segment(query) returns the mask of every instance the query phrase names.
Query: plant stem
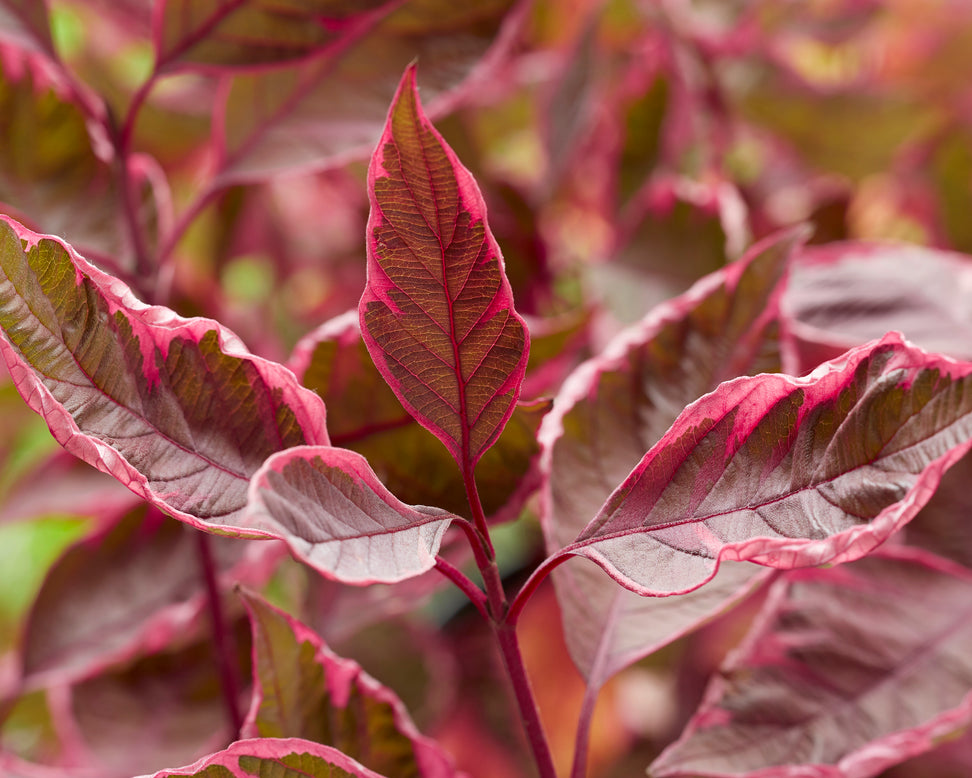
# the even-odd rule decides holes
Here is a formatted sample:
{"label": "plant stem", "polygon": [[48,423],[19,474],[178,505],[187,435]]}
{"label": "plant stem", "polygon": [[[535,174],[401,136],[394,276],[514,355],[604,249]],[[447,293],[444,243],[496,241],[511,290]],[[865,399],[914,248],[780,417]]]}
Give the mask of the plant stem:
{"label": "plant stem", "polygon": [[158,272],[158,265],[149,252],[139,214],[139,193],[135,191],[130,162],[134,128],[141,107],[155,83],[154,73],[136,92],[128,109],[123,126],[119,128],[111,127],[117,155],[116,166],[123,214],[128,230],[134,255],[133,284],[145,301],[152,303],[158,302],[154,283]]}
{"label": "plant stem", "polygon": [[485,595],[468,577],[440,556],[436,556],[436,568],[459,588],[479,611],[485,619],[489,617]]}
{"label": "plant stem", "polygon": [[242,715],[239,706],[239,688],[236,665],[233,655],[233,641],[228,630],[223,611],[209,535],[199,530],[197,534],[199,557],[204,576],[217,660],[226,714],[232,728],[232,741],[237,740],[243,723]]}
{"label": "plant stem", "polygon": [[464,479],[468,501],[475,521],[476,535],[482,537],[483,546],[474,553],[485,585],[491,624],[501,651],[505,668],[511,683],[525,732],[540,778],[556,778],[556,772],[549,746],[541,721],[537,704],[525,667],[517,638],[515,620],[511,620],[501,577],[489,535],[488,527],[473,473],[471,467],[464,469]]}
{"label": "plant stem", "polygon": [[556,772],[549,746],[540,718],[539,711],[525,667],[519,645],[515,626],[506,622],[494,623],[494,631],[501,650],[505,666],[512,685],[524,728],[540,778],[556,778]]}

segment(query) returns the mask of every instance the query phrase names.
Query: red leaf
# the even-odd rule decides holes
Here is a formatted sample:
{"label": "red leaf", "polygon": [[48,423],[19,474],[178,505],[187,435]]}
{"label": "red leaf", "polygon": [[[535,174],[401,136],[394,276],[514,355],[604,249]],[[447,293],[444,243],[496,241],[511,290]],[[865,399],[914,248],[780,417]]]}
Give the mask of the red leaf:
{"label": "red leaf", "polygon": [[712,577],[720,559],[748,560],[773,567],[786,568],[850,561],[867,554],[907,522],[931,496],[943,472],[972,446],[972,364],[927,354],[891,334],[882,340],[854,350],[801,379],[778,375],[762,375],[728,382],[687,408],[604,505],[596,517],[562,553],[590,557],[625,587],[644,595],[664,595],[693,590]]}
{"label": "red leaf", "polygon": [[327,443],[324,405],[316,394],[300,386],[291,372],[280,365],[249,354],[233,333],[207,319],[184,319],[165,308],[142,305],[121,282],[90,265],[59,240],[35,234],[4,218],[0,226],[0,349],[18,389],[30,407],[44,417],[56,439],[72,454],[108,473],[170,515],[204,529],[248,532],[235,523],[245,503],[250,477],[270,454],[293,445]]}
{"label": "red leaf", "polygon": [[968,725],[972,712],[969,688],[972,671],[970,600],[972,577],[968,571],[929,555],[899,550],[892,556],[875,555],[849,565],[807,572],[781,581],[773,589],[756,627],[715,677],[702,704],[680,738],[651,765],[651,776],[706,776],[722,778],[737,776],[841,778],[875,776],[890,766],[927,751]]}
{"label": "red leaf", "polygon": [[383,486],[365,459],[351,450],[323,446],[293,448],[270,457],[253,477],[245,519],[247,525],[285,539],[297,555],[324,574],[348,583],[396,582],[432,569],[443,535],[451,522],[460,518],[439,509],[405,505]]}
{"label": "red leaf", "polygon": [[410,413],[445,444],[465,476],[497,438],[512,413],[526,367],[529,338],[524,321],[516,314],[498,246],[485,223],[485,206],[475,181],[424,115],[417,97],[414,65],[404,75],[369,170],[371,209],[368,228],[368,282],[359,306],[362,333],[377,368]]}

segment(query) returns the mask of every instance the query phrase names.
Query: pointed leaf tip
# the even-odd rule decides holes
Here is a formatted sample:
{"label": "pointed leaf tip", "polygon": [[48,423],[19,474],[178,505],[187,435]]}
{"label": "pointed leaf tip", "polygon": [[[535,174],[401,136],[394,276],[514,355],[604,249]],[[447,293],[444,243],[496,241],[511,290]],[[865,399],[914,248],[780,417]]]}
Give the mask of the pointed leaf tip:
{"label": "pointed leaf tip", "polygon": [[443,442],[465,474],[495,441],[512,414],[525,371],[529,345],[527,326],[516,312],[501,253],[486,223],[486,207],[476,182],[425,116],[417,94],[414,63],[406,69],[391,107],[386,126],[369,168],[368,279],[359,307],[363,338],[380,373],[412,416]]}
{"label": "pointed leaf tip", "polygon": [[271,456],[253,477],[246,517],[247,525],[284,538],[296,554],[322,573],[347,583],[393,583],[432,569],[444,533],[452,521],[463,519],[440,509],[405,505],[383,486],[365,458],[350,450],[325,446],[301,446]]}

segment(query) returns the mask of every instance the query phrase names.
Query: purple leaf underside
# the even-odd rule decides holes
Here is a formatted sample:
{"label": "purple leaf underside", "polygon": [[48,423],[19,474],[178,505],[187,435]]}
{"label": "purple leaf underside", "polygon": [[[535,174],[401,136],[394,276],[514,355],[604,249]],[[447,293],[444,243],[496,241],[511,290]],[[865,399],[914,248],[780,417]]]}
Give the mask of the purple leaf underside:
{"label": "purple leaf underside", "polygon": [[229,533],[267,536],[239,524],[251,476],[272,453],[297,445],[328,443],[324,405],[316,394],[300,386],[291,372],[282,366],[249,354],[236,336],[212,320],[180,318],[167,308],[142,305],[121,282],[101,272],[57,239],[37,235],[5,218],[0,227],[0,348],[17,388],[30,407],[45,418],[55,438],[71,453],[112,476],[168,514],[197,527]]}
{"label": "purple leaf underside", "polygon": [[368,279],[359,307],[362,335],[376,366],[407,410],[445,445],[466,477],[499,435],[512,414],[526,368],[530,339],[524,322],[515,310],[500,251],[486,224],[483,199],[473,178],[424,115],[416,91],[413,65],[405,73],[389,113],[387,125],[369,168]]}
{"label": "purple leaf underside", "polygon": [[296,555],[325,575],[349,583],[393,583],[422,573],[435,566],[435,557],[445,532],[451,522],[464,520],[438,508],[405,505],[383,486],[366,460],[351,450],[321,446],[317,447],[297,447],[270,457],[253,478],[245,519],[248,526],[285,538]]}
{"label": "purple leaf underside", "polygon": [[748,560],[773,567],[786,568],[849,561],[867,554],[910,519],[930,497],[944,471],[972,446],[972,365],[921,351],[893,333],[820,367],[804,379],[768,374],[732,380],[690,406],[607,501],[593,521],[560,553],[582,555],[596,562],[623,586],[644,595],[664,595],[693,590],[712,577],[720,559]]}
{"label": "purple leaf underside", "polygon": [[934,748],[940,741],[966,727],[972,715],[972,623],[969,601],[972,578],[967,570],[927,554],[898,550],[893,554],[879,553],[847,565],[799,573],[775,584],[754,629],[712,682],[703,703],[680,738],[653,763],[649,774],[658,778],[681,776],[720,778],[742,776],[839,778],[876,776],[886,768]]}
{"label": "purple leaf underside", "polygon": [[[620,334],[600,355],[578,368],[564,384],[541,430],[543,485],[541,491],[541,515],[551,554],[570,544],[689,402],[714,389],[720,382],[741,373],[777,369],[777,309],[793,248],[804,237],[802,230],[788,231],[753,247],[741,260],[698,282],[691,290],[657,308],[640,322]],[[617,586],[598,569],[576,561],[554,569],[553,575],[572,658],[595,689],[612,674],[691,629],[751,590],[761,576],[758,568],[751,565],[730,566],[705,588],[679,598],[647,599]]]}

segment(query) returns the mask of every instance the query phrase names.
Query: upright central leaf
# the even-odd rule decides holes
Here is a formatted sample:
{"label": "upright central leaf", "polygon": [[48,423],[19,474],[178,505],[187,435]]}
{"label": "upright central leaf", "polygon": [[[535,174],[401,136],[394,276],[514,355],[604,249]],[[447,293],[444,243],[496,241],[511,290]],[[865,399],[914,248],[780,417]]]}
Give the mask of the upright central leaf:
{"label": "upright central leaf", "polygon": [[363,337],[378,369],[409,412],[444,443],[466,475],[496,439],[512,413],[523,377],[528,353],[528,332],[522,319],[517,315],[498,246],[486,225],[484,201],[475,181],[424,115],[416,95],[414,65],[406,71],[392,105],[386,127],[369,169],[371,208],[368,229],[368,282],[359,306]]}

